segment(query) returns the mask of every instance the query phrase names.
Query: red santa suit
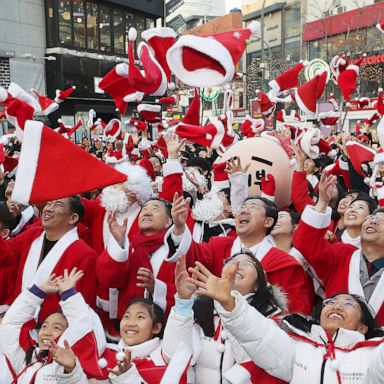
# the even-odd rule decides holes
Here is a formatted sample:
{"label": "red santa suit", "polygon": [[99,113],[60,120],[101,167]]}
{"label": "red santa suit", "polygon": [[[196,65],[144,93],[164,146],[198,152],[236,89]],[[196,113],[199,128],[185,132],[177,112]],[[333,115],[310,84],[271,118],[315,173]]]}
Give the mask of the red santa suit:
{"label": "red santa suit", "polygon": [[[268,236],[266,236],[263,241],[250,249],[261,264],[266,273],[267,280],[272,284],[279,286],[288,294],[288,311],[308,314],[312,312],[313,301],[313,290],[311,282],[308,278],[303,268],[293,257],[282,251],[274,247]],[[182,236],[180,245],[177,247],[172,246],[172,235],[173,227],[166,233],[166,242],[171,245],[171,251],[167,261],[175,263],[185,253],[187,258],[187,263],[194,265],[196,260],[202,260],[206,267],[216,276],[220,276],[223,266],[225,260],[235,253],[240,252],[243,246],[239,237],[213,237],[207,244],[203,243],[198,244],[192,241],[190,232],[187,227]]]}
{"label": "red santa suit", "polygon": [[[14,296],[13,294],[13,300],[23,290],[35,284],[37,285],[43,282],[53,273],[59,276],[64,274],[65,269],[71,271],[75,266],[79,270],[83,270],[85,275],[77,284],[77,290],[82,293],[85,299],[91,306],[95,306],[96,286],[95,268],[96,254],[85,242],[79,239],[76,226],[60,238],[38,266],[46,231],[41,227],[33,226],[28,230],[13,238],[6,241],[0,238],[0,266],[5,265],[13,265],[17,266],[17,271]],[[59,295],[50,295],[43,303],[40,310],[39,319],[43,319],[51,313],[60,309],[59,304]]]}
{"label": "red santa suit", "polygon": [[[99,312],[105,325],[107,324],[108,318],[113,319],[122,318],[117,315],[124,313],[127,302],[127,295],[120,295],[119,288],[126,288],[127,284],[131,284],[132,292],[129,296],[129,298],[143,295],[144,291],[136,287],[136,276],[138,267],[134,273],[131,267],[130,278],[127,283],[127,278],[126,269],[121,265],[127,260],[128,252],[128,247],[124,250],[116,250],[117,254],[123,253],[123,256],[116,256],[119,264],[115,264],[108,255],[108,251],[98,262],[98,276],[97,305],[101,311]],[[98,254],[103,254],[105,249],[109,243],[116,244],[110,232],[107,220],[106,210],[96,201],[83,200],[86,208],[82,222],[90,228],[92,233],[94,247]],[[178,161],[167,160],[163,167],[164,180],[162,191],[158,197],[162,198],[172,202],[175,192],[182,194],[182,167]],[[139,233],[138,220],[141,209],[141,207],[137,201],[129,207],[127,229],[128,231],[127,236],[128,242],[132,242],[136,234]],[[165,291],[160,288],[155,290],[159,293],[159,305],[166,309],[165,298],[163,295]],[[159,272],[161,276],[169,272],[156,267],[153,270],[156,277]],[[151,269],[153,268],[144,262],[139,267],[147,267]],[[118,268],[115,269],[112,265],[108,270],[110,262]],[[118,279],[116,276],[120,276],[123,274],[123,280]],[[164,251],[159,251],[160,260]],[[109,326],[109,332],[113,331]],[[154,261],[158,259],[152,257]]]}
{"label": "red santa suit", "polygon": [[[323,239],[331,220],[331,210],[328,206],[326,213],[320,213],[315,211],[313,207],[307,206],[303,213],[298,227],[295,233],[293,243],[295,248],[299,250],[314,269],[324,285],[326,298],[341,292],[346,292],[359,295],[366,298],[370,305],[375,310],[377,323],[382,326],[384,323],[384,274],[381,270],[369,278],[366,264],[361,249],[357,248],[352,245],[339,242],[334,245]],[[363,281],[360,276],[365,276]]]}

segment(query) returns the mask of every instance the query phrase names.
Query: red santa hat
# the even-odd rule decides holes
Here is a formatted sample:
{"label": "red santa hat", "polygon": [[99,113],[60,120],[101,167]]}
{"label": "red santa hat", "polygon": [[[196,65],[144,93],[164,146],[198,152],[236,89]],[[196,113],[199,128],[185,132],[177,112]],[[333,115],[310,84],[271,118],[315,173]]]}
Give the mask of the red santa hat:
{"label": "red santa hat", "polygon": [[190,104],[188,109],[184,116],[182,117],[181,122],[191,125],[199,125],[200,123],[200,99],[199,92],[195,87],[194,93],[194,97],[191,103]]}
{"label": "red santa hat", "polygon": [[28,120],[25,125],[24,138],[21,150],[15,185],[12,195],[12,200],[23,205],[35,204],[66,197],[85,192],[98,189],[110,185],[125,182],[127,177],[111,168],[68,140],[64,138],[40,122]]}
{"label": "red santa hat", "polygon": [[336,157],[337,153],[336,151],[331,148],[330,143],[325,140],[322,138],[320,138],[318,145],[320,154],[323,153],[327,155],[332,158]]}
{"label": "red santa hat", "polygon": [[255,137],[256,134],[260,134],[264,129],[265,127],[265,123],[264,119],[252,119],[248,114],[241,126],[241,130],[244,136],[248,138]]}
{"label": "red santa hat", "polygon": [[376,28],[382,33],[384,33],[384,22],[381,22],[376,24]]}
{"label": "red santa hat", "polygon": [[47,115],[56,111],[59,107],[58,103],[55,102],[51,99],[49,97],[43,96],[38,92],[34,89],[32,88],[31,90],[36,96],[41,107],[42,113],[42,114]]}
{"label": "red santa hat", "polygon": [[16,136],[21,143],[23,140],[23,132],[26,121],[32,120],[34,111],[33,107],[25,102],[19,99],[15,99],[9,103],[9,105],[6,111],[6,117],[9,123],[15,127],[16,131]]}
{"label": "red santa hat", "polygon": [[129,102],[141,101],[144,95],[142,92],[139,92],[131,86],[131,84],[128,78],[128,65],[124,63],[119,63],[110,71],[103,77],[99,84],[99,88],[103,90],[113,98],[115,105],[119,110],[120,114],[124,114],[126,110],[127,106]]}
{"label": "red santa hat", "polygon": [[164,71],[166,75],[167,80],[169,83],[171,76],[171,71],[169,67],[167,62],[166,57],[168,51],[175,42],[177,34],[172,28],[164,27],[158,28],[153,28],[146,30],[142,32],[141,36],[148,44],[152,48],[154,52],[156,59]]}
{"label": "red santa hat", "polygon": [[377,113],[375,113],[368,119],[362,120],[362,122],[368,124],[370,126],[372,126],[374,122],[376,122],[380,117],[381,116]]}
{"label": "red santa hat", "polygon": [[147,43],[143,42],[140,42],[137,48],[137,54],[144,70],[141,71],[139,67],[135,65],[134,48],[134,44],[137,37],[137,32],[135,28],[130,28],[128,35],[129,41],[129,47],[128,51],[129,55],[129,72],[128,74],[130,83],[133,88],[145,94],[156,96],[163,96],[167,89],[167,78],[165,73],[155,58]]}
{"label": "red santa hat", "polygon": [[375,164],[380,164],[384,163],[384,155],[383,151],[384,145],[384,117],[382,117],[379,122],[377,128],[377,135],[379,143],[381,148],[380,149],[376,155],[374,159]]}
{"label": "red santa hat", "polygon": [[215,192],[217,192],[223,189],[230,188],[230,185],[228,173],[225,171],[226,167],[226,162],[222,162],[224,163],[217,163],[213,164],[213,175],[212,186],[211,190]]}
{"label": "red santa hat", "polygon": [[122,130],[121,120],[117,119],[113,119],[109,121],[104,130],[104,135],[112,142],[119,138],[121,134]]}
{"label": "red santa hat", "polygon": [[378,112],[380,115],[384,115],[384,107],[383,94],[383,90],[384,89],[380,88],[378,90],[378,97],[376,105],[376,108]]}
{"label": "red santa hat", "polygon": [[145,169],[147,174],[151,179],[153,182],[156,178],[156,174],[153,167],[152,163],[146,158],[144,158],[140,160],[138,164],[139,165]]}
{"label": "red santa hat", "polygon": [[337,84],[338,76],[346,69],[349,64],[349,62],[346,56],[345,55],[339,56],[340,55],[336,55],[331,59],[330,64],[330,69],[333,77]]}
{"label": "red santa hat", "polygon": [[174,96],[170,96],[166,97],[163,97],[159,99],[156,99],[156,102],[161,104],[162,105],[170,105],[175,104],[176,100],[176,97]]}
{"label": "red santa hat", "polygon": [[177,77],[184,83],[193,87],[211,87],[223,84],[232,80],[236,72],[236,66],[241,58],[246,47],[246,41],[260,32],[260,23],[256,22],[251,22],[246,29],[235,30],[209,35],[182,35],[176,42],[167,52],[167,61],[170,68]]}
{"label": "red santa hat", "polygon": [[33,108],[35,113],[41,112],[41,107],[37,100],[18,85],[12,82],[9,86],[6,92],[3,87],[0,90],[0,101],[3,105],[7,105],[14,99],[18,99],[28,104]]}
{"label": "red santa hat", "polygon": [[159,114],[161,110],[161,106],[159,105],[142,103],[137,106],[137,110],[141,117],[147,121],[150,122],[156,122],[160,120],[159,116],[157,115]]}
{"label": "red santa hat", "polygon": [[357,78],[359,74],[360,66],[367,54],[365,54],[357,60],[354,64],[349,64],[345,70],[339,75],[338,80],[338,85],[343,95],[344,99],[348,102],[350,101],[350,98],[353,92],[355,92],[357,83]]}
{"label": "red santa hat", "polygon": [[363,172],[362,167],[361,167],[363,163],[368,163],[373,162],[376,152],[372,149],[358,142],[354,141],[348,141],[345,146],[349,159],[353,167],[358,174],[364,179],[368,176]]}
{"label": "red santa hat", "polygon": [[321,74],[318,74],[312,79],[306,82],[299,87],[295,92],[295,99],[301,111],[311,117],[317,116],[317,101],[321,96],[325,88],[327,75],[325,71]]}
{"label": "red santa hat", "polygon": [[100,131],[104,132],[105,128],[107,124],[100,118],[98,118],[92,125],[90,128],[91,133],[92,132],[96,130],[96,129],[100,129]]}
{"label": "red santa hat", "polygon": [[4,172],[8,172],[7,175],[8,178],[11,178],[16,173],[19,160],[20,159],[16,158],[5,155],[4,160],[2,164],[4,171]]}
{"label": "red santa hat", "polygon": [[77,130],[82,126],[82,121],[80,118],[77,122],[75,126],[66,126],[63,121],[64,120],[58,119],[59,127],[59,129],[55,131],[63,135],[68,138],[72,136],[76,131]]}
{"label": "red santa hat", "polygon": [[270,99],[267,94],[264,93],[259,90],[256,90],[256,97],[258,100],[260,105],[261,113],[267,118],[265,119],[269,119],[270,117],[274,112],[276,108],[276,104],[270,100]]}
{"label": "red santa hat", "polygon": [[330,126],[334,126],[340,118],[342,113],[331,110],[332,111],[323,112],[319,113],[318,117],[318,121],[319,119],[323,125]]}
{"label": "red santa hat", "polygon": [[180,122],[180,120],[174,119],[170,120],[163,121],[160,125],[160,122],[157,126],[157,129],[159,133],[165,130],[170,131],[174,131],[176,127]]}
{"label": "red santa hat", "polygon": [[123,154],[122,150],[115,151],[113,150],[109,150],[105,158],[105,163],[108,164],[113,165],[118,163],[123,162],[127,160],[127,156]]}
{"label": "red santa hat", "polygon": [[136,127],[136,129],[140,130],[141,131],[146,132],[148,127],[148,124],[144,121],[137,119],[132,118],[132,119],[129,120],[129,124],[130,124]]}
{"label": "red santa hat", "polygon": [[303,61],[291,68],[287,70],[277,77],[269,82],[268,84],[271,89],[273,95],[276,96],[283,91],[293,88],[297,88],[299,86],[298,79],[299,75],[302,70],[308,63]]}
{"label": "red santa hat", "polygon": [[328,103],[331,103],[334,111],[338,111],[339,109],[339,107],[338,103],[337,103],[333,93],[330,93],[330,95],[328,99]]}
{"label": "red santa hat", "polygon": [[200,145],[209,147],[217,150],[224,147],[224,148],[230,145],[234,142],[234,137],[229,135],[228,136],[227,119],[225,115],[224,115],[217,119],[213,119],[208,125],[204,126],[198,126],[186,124],[182,122],[178,125],[176,129],[176,133],[179,137],[187,139],[195,143]]}
{"label": "red santa hat", "polygon": [[69,96],[70,97],[76,88],[76,86],[73,86],[64,90],[56,90],[56,96],[54,100],[55,102],[59,104],[66,100]]}
{"label": "red santa hat", "polygon": [[358,99],[359,105],[359,106],[361,109],[365,107],[368,107],[370,102],[370,99],[367,97],[362,97]]}
{"label": "red santa hat", "polygon": [[292,122],[296,121],[300,122],[302,120],[297,110],[291,110],[289,115],[284,108],[283,110],[279,110],[276,116],[276,120],[282,122]]}
{"label": "red santa hat", "polygon": [[357,136],[361,134],[362,132],[362,126],[358,123],[361,121],[357,121],[357,123],[355,127],[355,132]]}

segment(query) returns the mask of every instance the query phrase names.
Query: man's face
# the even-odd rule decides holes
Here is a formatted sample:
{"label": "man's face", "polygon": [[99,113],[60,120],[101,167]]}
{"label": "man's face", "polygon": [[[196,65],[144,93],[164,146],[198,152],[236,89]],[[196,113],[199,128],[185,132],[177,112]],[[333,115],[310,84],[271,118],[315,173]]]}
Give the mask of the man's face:
{"label": "man's face", "polygon": [[375,213],[377,214],[367,216],[362,226],[361,231],[361,240],[380,246],[384,249],[384,213],[382,212]]}
{"label": "man's face", "polygon": [[266,217],[266,213],[265,208],[263,201],[256,199],[249,199],[243,203],[238,211],[235,216],[235,221],[237,234],[241,237],[241,236],[260,235],[261,233],[265,233],[267,228],[273,225],[273,219]]}
{"label": "man's face", "polygon": [[82,139],[82,143],[84,146],[88,146],[89,144],[88,138],[84,138]]}
{"label": "man's face", "polygon": [[70,210],[70,205],[69,198],[64,198],[62,199],[54,200],[47,203],[43,209],[42,214],[42,225],[44,229],[54,230],[59,229],[64,229],[69,228],[76,224],[78,220],[78,215],[74,213]]}
{"label": "man's face", "polygon": [[102,145],[100,141],[96,141],[95,144],[96,149],[100,150],[99,149],[103,146]]}
{"label": "man's face", "polygon": [[167,215],[166,209],[163,202],[156,200],[149,200],[143,207],[140,213],[139,218],[139,223],[138,223],[140,231],[146,235],[157,234],[167,229],[172,223],[172,221]]}

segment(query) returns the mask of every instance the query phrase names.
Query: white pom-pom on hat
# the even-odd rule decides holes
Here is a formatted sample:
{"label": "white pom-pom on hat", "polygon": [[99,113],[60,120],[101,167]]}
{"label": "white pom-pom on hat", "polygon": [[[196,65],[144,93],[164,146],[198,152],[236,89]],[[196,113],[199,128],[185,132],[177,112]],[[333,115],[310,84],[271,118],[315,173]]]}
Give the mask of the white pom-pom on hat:
{"label": "white pom-pom on hat", "polygon": [[223,120],[227,117],[226,116],[225,114],[221,114],[220,117],[221,120]]}
{"label": "white pom-pom on hat", "polygon": [[240,32],[234,32],[233,35],[236,39],[239,39],[241,36]]}
{"label": "white pom-pom on hat", "polygon": [[290,164],[290,166],[294,167],[296,164],[296,159],[293,158],[289,160],[291,161],[289,162]]}
{"label": "white pom-pom on hat", "polygon": [[119,361],[123,361],[125,357],[125,353],[121,351],[117,353],[116,356],[116,360]]}
{"label": "white pom-pom on hat", "polygon": [[133,27],[132,27],[129,29],[128,36],[129,41],[135,41],[137,37],[137,30]]}
{"label": "white pom-pom on hat", "polygon": [[104,358],[100,358],[98,361],[98,366],[102,369],[106,368],[108,364],[106,359]]}
{"label": "white pom-pom on hat", "polygon": [[226,331],[224,330],[220,332],[220,337],[225,340],[226,339],[228,338],[228,335]]}
{"label": "white pom-pom on hat", "polygon": [[169,84],[168,82],[168,89],[170,90],[174,90],[175,88],[176,87],[174,82],[170,82]]}
{"label": "white pom-pom on hat", "polygon": [[260,23],[256,21],[252,21],[247,27],[251,32],[252,36],[257,36],[261,30],[261,25]]}
{"label": "white pom-pom on hat", "polygon": [[211,134],[206,134],[206,139],[208,140],[212,140],[212,138],[213,138]]}
{"label": "white pom-pom on hat", "polygon": [[363,53],[363,57],[367,57],[367,53]]}
{"label": "white pom-pom on hat", "polygon": [[64,124],[64,121],[63,120],[59,118],[57,121],[60,125],[60,123]]}
{"label": "white pom-pom on hat", "polygon": [[309,61],[307,60],[301,60],[298,62],[304,65],[302,66],[308,66],[309,65]]}
{"label": "white pom-pom on hat", "polygon": [[345,65],[346,64],[346,60],[345,59],[341,59],[340,62],[341,65]]}
{"label": "white pom-pom on hat", "polygon": [[216,347],[216,350],[221,353],[223,353],[225,351],[225,347],[224,344],[220,344],[222,343],[218,344]]}
{"label": "white pom-pom on hat", "polygon": [[379,88],[378,91],[379,92],[383,92],[383,88]]}

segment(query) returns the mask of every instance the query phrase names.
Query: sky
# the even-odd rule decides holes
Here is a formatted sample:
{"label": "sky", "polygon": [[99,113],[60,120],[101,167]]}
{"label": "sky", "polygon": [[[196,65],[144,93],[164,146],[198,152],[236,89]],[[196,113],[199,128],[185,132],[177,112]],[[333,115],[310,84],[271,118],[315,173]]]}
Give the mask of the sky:
{"label": "sky", "polygon": [[236,7],[241,9],[241,0],[225,0],[226,2],[226,11],[228,12],[232,9]]}

